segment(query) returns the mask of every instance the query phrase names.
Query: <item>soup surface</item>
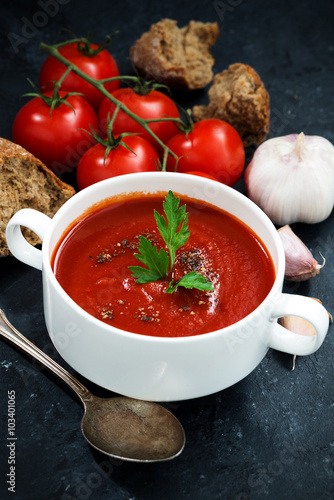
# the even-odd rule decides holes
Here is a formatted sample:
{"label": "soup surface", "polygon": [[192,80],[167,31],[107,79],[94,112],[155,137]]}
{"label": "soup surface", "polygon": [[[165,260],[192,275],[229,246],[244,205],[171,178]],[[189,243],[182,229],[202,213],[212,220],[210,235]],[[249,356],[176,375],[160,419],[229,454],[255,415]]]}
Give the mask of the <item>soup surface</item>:
{"label": "soup surface", "polygon": [[[158,195],[145,195],[117,201],[105,200],[79,218],[67,229],[54,250],[51,262],[54,273],[61,286],[78,305],[99,320],[126,331],[153,336],[172,337],[192,336],[209,332],[231,325],[249,314],[264,300],[276,279],[273,262],[261,240],[242,222],[225,212],[198,201],[181,197],[181,203],[187,207],[190,236],[186,244],[177,251],[174,268],[165,279],[143,284],[137,284],[128,267],[142,265],[135,257],[141,234],[160,248],[165,246],[155,223],[154,208],[162,215],[164,194]],[[202,291],[180,287],[173,293],[164,293],[171,279],[177,280],[189,271],[196,271],[204,275],[214,285],[214,291]]]}

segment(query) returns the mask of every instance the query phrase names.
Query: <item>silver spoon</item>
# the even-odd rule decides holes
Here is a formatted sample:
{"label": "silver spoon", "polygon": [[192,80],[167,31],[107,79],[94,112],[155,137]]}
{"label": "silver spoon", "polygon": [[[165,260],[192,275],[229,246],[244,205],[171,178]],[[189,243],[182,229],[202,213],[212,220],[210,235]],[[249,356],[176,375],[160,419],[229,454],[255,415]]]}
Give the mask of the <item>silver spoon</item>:
{"label": "silver spoon", "polygon": [[166,409],[155,403],[124,397],[116,397],[109,399],[101,398],[94,395],[69,373],[27,339],[11,325],[4,312],[0,308],[0,335],[7,339],[41,363],[68,385],[75,392],[82,402],[85,410],[81,425],[82,432],[88,443],[101,452],[113,457],[129,461],[140,462],[152,462],[169,460],[176,457],[182,452],[185,442],[185,434],[180,422]]}

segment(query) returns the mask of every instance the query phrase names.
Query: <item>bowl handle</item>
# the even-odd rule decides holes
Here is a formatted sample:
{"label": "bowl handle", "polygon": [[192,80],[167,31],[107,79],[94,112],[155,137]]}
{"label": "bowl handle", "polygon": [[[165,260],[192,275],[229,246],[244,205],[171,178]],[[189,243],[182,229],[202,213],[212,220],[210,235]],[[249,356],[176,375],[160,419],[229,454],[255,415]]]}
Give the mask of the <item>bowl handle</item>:
{"label": "bowl handle", "polygon": [[42,270],[42,251],[31,245],[24,237],[21,230],[21,226],[26,227],[34,232],[43,240],[47,230],[51,222],[51,218],[40,212],[33,209],[22,209],[15,213],[8,223],[6,229],[6,238],[8,247],[11,253],[19,260],[39,270]]}
{"label": "bowl handle", "polygon": [[297,316],[303,318],[311,323],[315,329],[317,335],[311,336],[306,336],[294,333],[286,329],[275,321],[272,324],[272,334],[269,343],[269,347],[284,352],[296,355],[309,355],[318,350],[325,338],[329,327],[329,315],[325,308],[317,301],[311,298],[303,296],[286,294],[282,293],[276,303],[272,312],[272,319],[275,320],[278,318],[289,315]]}

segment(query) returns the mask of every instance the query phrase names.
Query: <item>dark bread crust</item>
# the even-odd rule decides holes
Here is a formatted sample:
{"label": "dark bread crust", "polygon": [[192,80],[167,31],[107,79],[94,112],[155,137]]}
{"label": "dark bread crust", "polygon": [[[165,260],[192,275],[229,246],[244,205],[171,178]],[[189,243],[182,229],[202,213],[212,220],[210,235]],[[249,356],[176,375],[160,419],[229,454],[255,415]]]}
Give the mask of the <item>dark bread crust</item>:
{"label": "dark bread crust", "polygon": [[193,119],[197,121],[207,118],[217,118],[225,121],[229,123],[237,130],[243,141],[245,147],[253,145],[258,145],[266,139],[269,130],[270,112],[270,106],[269,95],[257,72],[251,66],[240,63],[235,63],[225,70],[215,76],[212,84],[208,92],[209,100],[209,105],[194,106],[193,111]]}
{"label": "dark bread crust", "polygon": [[[42,212],[51,218],[63,204],[76,193],[73,187],[63,182],[39,160],[30,153],[20,146],[8,140],[0,138],[0,257],[10,255],[5,236],[6,227],[11,217],[19,210],[25,208],[32,208]],[[23,234],[33,246],[41,242],[37,235],[28,229],[23,228]]]}
{"label": "dark bread crust", "polygon": [[214,60],[210,53],[210,49],[215,43],[219,33],[218,23],[206,23],[190,21],[188,25],[182,28],[178,28],[177,21],[169,19],[163,19],[155,24],[151,25],[150,30],[141,36],[130,50],[130,57],[137,70],[145,77],[166,85],[172,89],[191,90],[205,87],[213,78],[212,68]]}

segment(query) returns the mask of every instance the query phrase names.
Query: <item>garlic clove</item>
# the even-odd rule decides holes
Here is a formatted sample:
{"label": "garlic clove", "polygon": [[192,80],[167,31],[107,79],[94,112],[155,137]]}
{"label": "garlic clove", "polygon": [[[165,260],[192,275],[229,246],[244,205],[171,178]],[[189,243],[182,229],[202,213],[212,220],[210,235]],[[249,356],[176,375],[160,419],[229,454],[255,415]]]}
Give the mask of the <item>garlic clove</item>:
{"label": "garlic clove", "polygon": [[[303,318],[296,316],[286,316],[279,318],[279,322],[282,326],[288,330],[300,335],[309,336],[313,336],[317,334],[312,324]],[[292,371],[295,369],[296,355],[293,355]],[[328,313],[331,324],[333,320],[332,314]],[[317,301],[321,304],[323,303],[319,299],[312,297],[312,299]]]}
{"label": "garlic clove", "polygon": [[295,316],[287,316],[280,318],[279,323],[285,328],[297,334],[305,336],[315,336],[316,332],[312,324],[303,318]]}
{"label": "garlic clove", "polygon": [[325,138],[318,136],[308,136],[301,133],[268,139],[259,146],[245,172],[245,184],[248,197],[262,209],[274,223],[280,226],[296,222],[315,223],[322,221],[328,217],[333,210],[334,202],[334,146]]}
{"label": "garlic clove", "polygon": [[294,233],[289,225],[286,225],[277,230],[282,242],[285,254],[285,279],[296,282],[305,281],[316,276],[320,273],[320,269],[325,265],[325,258],[323,258],[323,263],[319,264],[313,256],[311,252],[298,236]]}

